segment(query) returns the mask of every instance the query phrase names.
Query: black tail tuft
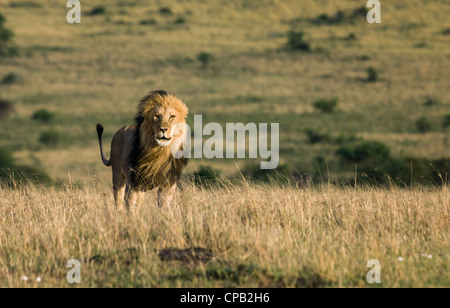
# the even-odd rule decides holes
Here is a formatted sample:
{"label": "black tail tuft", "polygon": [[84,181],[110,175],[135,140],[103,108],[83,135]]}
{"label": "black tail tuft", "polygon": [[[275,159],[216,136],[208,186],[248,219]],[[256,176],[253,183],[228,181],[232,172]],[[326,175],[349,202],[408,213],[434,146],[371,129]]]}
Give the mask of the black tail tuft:
{"label": "black tail tuft", "polygon": [[100,137],[103,133],[104,129],[102,125],[101,124],[97,124],[96,130],[97,128],[97,133]]}
{"label": "black tail tuft", "polygon": [[111,166],[111,160],[108,160],[105,156],[103,150],[102,140],[102,136],[104,129],[102,125],[98,123],[96,129],[97,127],[98,139],[100,148],[100,152],[102,161],[103,162],[105,166]]}

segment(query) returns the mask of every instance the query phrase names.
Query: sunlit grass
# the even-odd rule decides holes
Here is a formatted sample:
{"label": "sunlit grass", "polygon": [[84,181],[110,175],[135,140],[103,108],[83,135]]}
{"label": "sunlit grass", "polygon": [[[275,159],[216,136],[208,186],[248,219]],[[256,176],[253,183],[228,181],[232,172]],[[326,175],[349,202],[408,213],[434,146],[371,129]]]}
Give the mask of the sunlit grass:
{"label": "sunlit grass", "polygon": [[[104,182],[97,180],[80,189],[70,187],[60,190],[23,187],[14,190],[0,189],[0,285],[4,287],[70,287],[65,278],[69,270],[65,266],[69,259],[79,259],[82,263],[82,287],[127,286],[166,287],[218,287],[229,286],[252,287],[302,287],[306,286],[337,287],[370,287],[366,280],[368,259],[378,259],[381,263],[382,287],[448,287],[449,239],[448,221],[450,217],[448,188],[424,190],[382,190],[365,188],[341,189],[326,186],[302,189],[272,186],[255,186],[243,182],[210,189],[201,189],[188,183],[183,191],[178,193],[176,202],[168,208],[158,209],[153,191],[148,193],[144,204],[131,213],[115,211],[111,191]],[[175,261],[161,261],[157,254],[165,249],[185,249],[192,247],[200,247],[211,251],[213,258],[205,263],[191,264]],[[26,283],[21,279],[22,275],[30,278]]]}

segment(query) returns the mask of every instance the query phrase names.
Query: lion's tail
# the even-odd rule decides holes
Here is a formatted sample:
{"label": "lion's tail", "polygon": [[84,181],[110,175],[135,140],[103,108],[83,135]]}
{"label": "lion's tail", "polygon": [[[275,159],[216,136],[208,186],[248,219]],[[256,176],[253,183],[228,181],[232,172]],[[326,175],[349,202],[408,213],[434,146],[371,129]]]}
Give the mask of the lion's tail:
{"label": "lion's tail", "polygon": [[102,136],[104,129],[102,125],[101,124],[97,124],[97,131],[99,143],[100,149],[101,158],[104,165],[109,167],[110,165],[111,167],[111,160],[108,160],[105,156],[103,150],[102,140]]}

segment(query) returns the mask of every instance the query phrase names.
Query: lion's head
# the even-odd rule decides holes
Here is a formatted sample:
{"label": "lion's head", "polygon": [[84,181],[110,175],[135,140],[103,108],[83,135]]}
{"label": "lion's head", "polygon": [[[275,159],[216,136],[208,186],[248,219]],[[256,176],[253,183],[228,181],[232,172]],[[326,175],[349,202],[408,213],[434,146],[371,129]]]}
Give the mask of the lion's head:
{"label": "lion's head", "polygon": [[167,92],[159,90],[152,92],[141,100],[138,109],[138,123],[139,121],[141,145],[147,148],[151,148],[155,146],[164,147],[169,147],[177,138],[181,137],[182,133],[179,129],[181,123],[185,123],[185,120],[188,113],[188,108],[179,98]]}

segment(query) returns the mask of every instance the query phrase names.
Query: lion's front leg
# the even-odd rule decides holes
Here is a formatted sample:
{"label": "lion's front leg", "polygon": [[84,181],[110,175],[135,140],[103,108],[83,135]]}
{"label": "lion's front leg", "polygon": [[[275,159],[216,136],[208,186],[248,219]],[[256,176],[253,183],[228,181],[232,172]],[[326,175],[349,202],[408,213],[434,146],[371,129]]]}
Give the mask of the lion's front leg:
{"label": "lion's front leg", "polygon": [[134,210],[136,206],[136,204],[140,196],[140,192],[138,189],[134,188],[128,184],[127,185],[126,187],[125,200],[127,210]]}
{"label": "lion's front leg", "polygon": [[169,206],[175,194],[176,186],[176,184],[171,185],[173,186],[161,187],[158,190],[157,202],[160,208]]}

